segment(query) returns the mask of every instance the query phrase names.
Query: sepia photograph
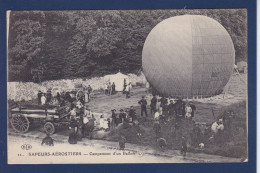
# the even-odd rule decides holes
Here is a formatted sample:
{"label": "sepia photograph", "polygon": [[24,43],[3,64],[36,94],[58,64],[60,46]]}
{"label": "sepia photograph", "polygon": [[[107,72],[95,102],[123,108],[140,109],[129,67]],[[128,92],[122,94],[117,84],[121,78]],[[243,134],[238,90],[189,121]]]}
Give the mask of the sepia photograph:
{"label": "sepia photograph", "polygon": [[247,9],[189,9],[148,10],[43,10],[7,11],[7,150],[8,164],[110,164],[133,163],[205,163],[248,162],[248,20]]}

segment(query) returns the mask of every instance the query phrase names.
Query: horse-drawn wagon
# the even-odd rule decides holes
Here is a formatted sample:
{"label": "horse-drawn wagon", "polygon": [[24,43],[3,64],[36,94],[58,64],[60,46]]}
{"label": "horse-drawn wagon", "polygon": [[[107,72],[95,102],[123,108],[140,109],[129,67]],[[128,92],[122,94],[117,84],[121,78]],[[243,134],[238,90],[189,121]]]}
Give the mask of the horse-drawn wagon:
{"label": "horse-drawn wagon", "polygon": [[60,115],[58,111],[57,112],[57,107],[53,106],[44,106],[32,105],[34,106],[30,106],[16,107],[10,110],[10,114],[9,118],[12,129],[16,132],[21,133],[27,133],[30,127],[35,121],[40,122],[43,126],[44,131],[49,134],[53,134],[55,131],[56,127],[60,126],[61,125],[67,125],[69,124],[69,120],[68,115]]}
{"label": "horse-drawn wagon", "polygon": [[[65,100],[70,103],[80,101],[84,106],[85,100],[85,91],[81,88],[75,88],[75,89],[62,92],[61,95],[62,99],[58,100],[56,97],[52,97],[50,101],[45,105],[37,105],[33,103],[26,103],[26,105],[19,105],[16,102],[15,106],[9,109],[9,121],[12,128],[15,132],[20,133],[27,133],[30,128],[33,124],[40,123],[46,133],[51,134],[55,133],[57,127],[64,127],[69,126],[70,122],[70,115],[69,111],[71,107],[65,104]],[[52,93],[55,91],[53,89]]]}

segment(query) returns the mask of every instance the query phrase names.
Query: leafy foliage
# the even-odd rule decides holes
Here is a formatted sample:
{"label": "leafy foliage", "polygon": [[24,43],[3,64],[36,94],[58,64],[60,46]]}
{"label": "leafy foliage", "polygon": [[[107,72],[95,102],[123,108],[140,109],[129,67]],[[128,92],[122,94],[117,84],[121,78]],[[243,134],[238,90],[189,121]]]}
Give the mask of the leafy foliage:
{"label": "leafy foliage", "polygon": [[125,73],[136,73],[141,69],[142,53],[143,45],[147,36],[153,27],[164,19],[178,15],[189,14],[197,14],[209,16],[220,22],[227,30],[231,36],[235,46],[236,54],[236,61],[244,60],[247,61],[247,12],[242,9],[238,9],[226,10],[222,9],[216,10],[207,9],[203,10],[120,10],[106,11],[102,10],[82,11],[12,11],[10,15],[10,23],[8,43],[8,68],[9,81],[34,81],[37,70],[41,75],[41,80],[51,80],[67,78],[92,77],[118,72],[120,70]]}

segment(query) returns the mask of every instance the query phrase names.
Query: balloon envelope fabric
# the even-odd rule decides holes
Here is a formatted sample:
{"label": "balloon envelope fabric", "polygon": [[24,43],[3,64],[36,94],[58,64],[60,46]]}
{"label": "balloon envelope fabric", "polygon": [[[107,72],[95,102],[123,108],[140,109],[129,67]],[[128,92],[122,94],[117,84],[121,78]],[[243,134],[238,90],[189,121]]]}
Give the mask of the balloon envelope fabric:
{"label": "balloon envelope fabric", "polygon": [[144,73],[147,79],[154,88],[162,94],[166,96],[176,96],[188,98],[196,97],[206,97],[219,94],[227,83],[233,71],[233,67],[235,62],[235,52],[233,43],[231,37],[223,26],[214,19],[200,15],[182,15],[165,19],[154,27],[148,35],[144,44],[142,55],[142,64]]}

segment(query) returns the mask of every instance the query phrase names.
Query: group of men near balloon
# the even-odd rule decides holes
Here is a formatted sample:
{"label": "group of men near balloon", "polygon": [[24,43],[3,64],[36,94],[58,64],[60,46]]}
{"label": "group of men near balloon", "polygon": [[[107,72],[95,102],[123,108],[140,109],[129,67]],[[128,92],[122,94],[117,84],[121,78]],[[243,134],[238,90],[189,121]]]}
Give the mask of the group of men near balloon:
{"label": "group of men near balloon", "polygon": [[[216,122],[211,123],[207,124],[203,132],[202,131],[199,124],[196,124],[193,119],[195,115],[196,110],[196,106],[192,101],[188,102],[183,101],[180,97],[175,100],[171,99],[162,96],[159,100],[155,94],[150,101],[150,110],[151,110],[150,114],[153,119],[154,123],[153,129],[160,147],[163,148],[167,146],[167,141],[163,137],[161,129],[161,126],[172,120],[175,122],[175,129],[180,129],[186,127],[179,127],[185,125],[184,121],[188,122],[195,123],[191,131],[189,136],[182,136],[180,140],[181,142],[181,153],[185,156],[188,148],[187,143],[188,138],[190,139],[191,145],[195,147],[199,147],[200,149],[204,148],[204,144],[221,144],[225,142],[226,138],[230,137],[232,128],[231,125],[234,120],[235,115],[233,110],[229,110],[231,111],[226,111],[218,117]],[[149,117],[147,113],[147,102],[144,96],[138,103],[139,103],[141,107],[141,116]]]}
{"label": "group of men near balloon", "polygon": [[[157,140],[158,144],[162,149],[166,147],[167,145],[167,141],[162,136],[161,129],[161,125],[164,124],[172,119],[175,119],[176,123],[175,122],[176,127],[180,121],[184,119],[191,120],[194,116],[196,110],[196,106],[192,103],[194,102],[189,102],[185,103],[181,98],[177,98],[177,100],[170,99],[170,100],[163,96],[159,99],[158,99],[156,95],[153,95],[150,105],[150,114],[154,121],[154,125],[153,129],[155,133]],[[138,102],[141,106],[141,116],[144,116],[149,117],[147,111],[147,102],[144,96],[142,96],[142,99]],[[187,148],[187,143],[186,138],[182,135],[181,142],[182,146],[181,149],[181,153],[185,156],[186,156]]]}
{"label": "group of men near balloon", "polygon": [[[158,99],[156,95],[153,95],[150,106],[151,114],[154,118],[156,120],[160,120],[165,122],[174,117],[179,120],[184,118],[192,120],[192,119],[194,116],[196,110],[196,106],[194,105],[192,101],[190,102],[185,103],[181,98],[179,98],[176,100],[170,99],[170,104],[167,98],[163,96],[159,99]],[[146,118],[148,116],[147,111],[147,102],[144,96],[143,96],[141,100],[138,102],[141,106],[141,115],[142,117],[145,113]]]}
{"label": "group of men near balloon", "polygon": [[[109,131],[122,124],[124,128],[128,128],[138,123],[140,117],[146,117],[153,120],[153,129],[158,143],[161,148],[165,148],[167,145],[167,141],[163,138],[161,130],[162,126],[173,119],[177,129],[181,121],[188,121],[192,122],[192,120],[195,115],[196,107],[192,101],[188,102],[183,101],[180,97],[175,100],[167,98],[163,96],[159,98],[154,94],[150,101],[150,117],[147,111],[148,103],[144,95],[138,102],[141,108],[141,112],[138,116],[135,109],[132,105],[130,108],[122,109],[122,108],[117,112],[116,108],[111,110],[111,116],[107,117],[101,114],[99,118],[99,124],[85,103],[85,96],[78,94],[77,100],[72,98],[69,92],[58,94],[55,97],[59,104],[59,114],[68,114],[70,124],[69,125],[69,144],[75,144],[84,137],[92,138],[93,130],[99,125],[99,130]],[[231,120],[233,116],[233,112],[231,115],[224,115],[211,125],[206,127],[207,133],[205,133],[206,138],[210,140],[214,137],[216,139],[221,139],[221,135],[223,134],[224,126],[230,127]],[[204,147],[204,143],[202,143],[201,131],[197,124],[192,131],[191,138],[195,146]],[[45,104],[48,104],[53,97],[49,89],[46,94],[39,92],[38,95],[38,103],[43,105],[42,98],[46,96],[46,100]],[[185,157],[187,150],[187,136],[181,136],[181,152]],[[125,145],[127,141],[125,136],[121,136],[119,139],[119,143],[120,149],[124,149]]]}
{"label": "group of men near balloon", "polygon": [[[231,125],[234,120],[235,116],[234,111],[226,111],[215,119],[218,121],[211,123],[207,124],[203,132],[199,124],[195,123],[193,119],[195,115],[196,109],[197,109],[195,105],[192,101],[186,102],[179,98],[175,100],[167,98],[163,96],[159,99],[155,94],[150,101],[150,117],[148,114],[147,109],[148,103],[144,95],[142,99],[137,102],[140,104],[141,110],[140,116],[143,117],[145,116],[149,119],[153,119],[153,128],[159,147],[164,148],[167,146],[167,140],[163,137],[161,129],[168,122],[172,120],[174,122],[175,129],[183,129],[184,122],[189,122],[194,125],[188,136],[183,136],[179,139],[181,143],[181,147],[180,152],[185,156],[188,149],[188,140],[193,147],[203,149],[205,145],[212,144],[223,144],[228,136],[229,138],[231,134],[232,125]],[[127,111],[131,121],[124,121],[129,122],[138,123],[139,117],[136,113],[133,106]],[[118,144],[122,146],[126,145],[121,141],[127,141],[123,135]],[[112,110],[112,117],[115,117],[114,113]],[[121,116],[119,114],[119,118],[124,117],[125,120],[125,116]],[[122,121],[118,122],[122,124]]]}

